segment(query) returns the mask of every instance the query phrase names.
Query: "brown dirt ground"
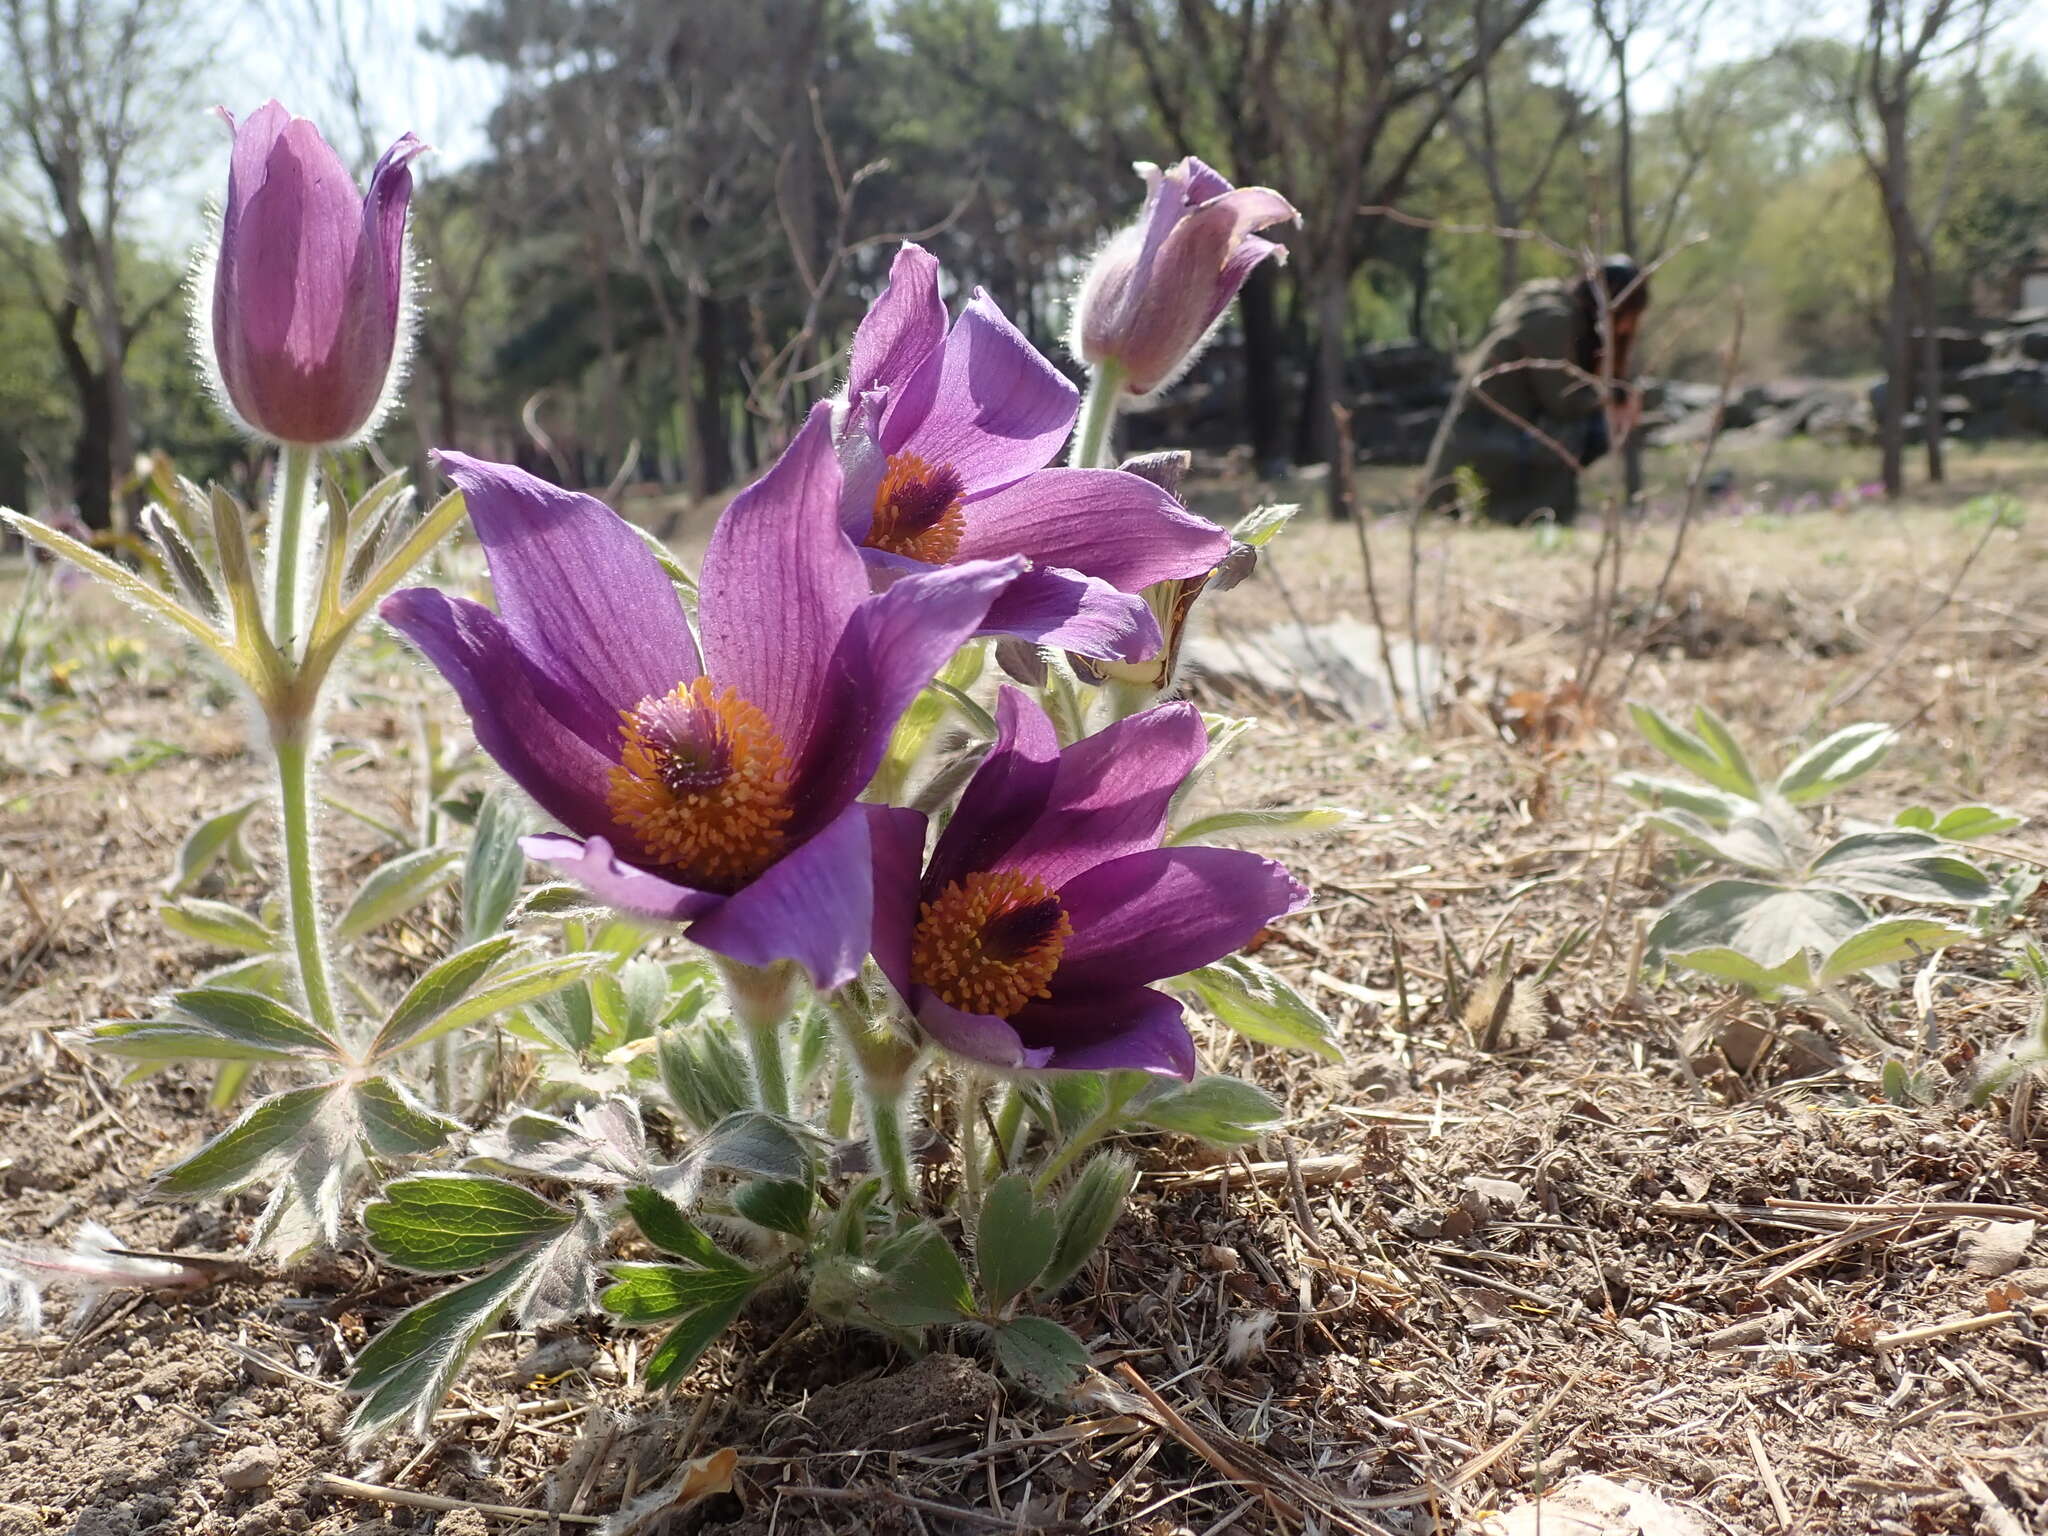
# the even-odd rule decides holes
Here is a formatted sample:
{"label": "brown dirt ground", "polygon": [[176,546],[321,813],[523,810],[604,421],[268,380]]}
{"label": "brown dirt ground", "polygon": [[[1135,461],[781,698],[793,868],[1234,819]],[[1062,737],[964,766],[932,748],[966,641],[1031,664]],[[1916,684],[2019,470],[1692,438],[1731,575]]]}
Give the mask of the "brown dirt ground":
{"label": "brown dirt ground", "polygon": [[[1556,690],[1582,652],[1592,535],[1428,530],[1417,553],[1419,624],[1471,683],[1428,733],[1323,721],[1281,709],[1210,794],[1218,802],[1351,804],[1361,822],[1288,851],[1317,894],[1263,949],[1340,1020],[1347,1063],[1314,1066],[1216,1033],[1207,1064],[1253,1077],[1286,1098],[1288,1131],[1231,1163],[1155,1144],[1137,1207],[1060,1313],[1090,1343],[1102,1375],[1069,1404],[1036,1403],[985,1373],[967,1341],[914,1365],[873,1341],[796,1328],[787,1302],[765,1302],[666,1404],[633,1387],[641,1339],[590,1323],[548,1360],[528,1337],[493,1339],[424,1443],[403,1438],[354,1456],[338,1440],[351,1355],[422,1288],[351,1253],[183,1298],[123,1295],[32,1340],[0,1335],[0,1536],[523,1530],[578,1530],[720,1445],[742,1453],[738,1487],[674,1521],[680,1531],[1463,1531],[1582,1470],[1642,1485],[1720,1532],[2020,1532],[2048,1526],[2048,1243],[1993,1281],[1963,1263],[1977,1218],[2048,1220],[2048,1114],[1888,1105],[1857,1046],[1831,1071],[1788,1034],[1824,1021],[1703,990],[1631,985],[1634,938],[1666,890],[1605,777],[1647,753],[1604,717],[1544,751],[1508,743],[1489,712],[1508,692]],[[233,1253],[256,1204],[184,1210],[145,1203],[145,1180],[219,1124],[201,1081],[168,1072],[129,1087],[54,1031],[141,1005],[218,957],[164,935],[149,907],[187,825],[258,787],[237,714],[156,650],[116,666],[91,599],[74,599],[72,703],[0,729],[0,1170],[7,1237],[62,1243],[93,1217],[134,1245]],[[2026,860],[2046,859],[2048,529],[1997,532],[1953,602],[1920,627],[1979,530],[1937,509],[1706,522],[1661,608],[1622,636],[1650,642],[1631,693],[1674,709],[1707,698],[1757,744],[1796,736],[1827,692],[1876,671],[1847,718],[1911,721],[1904,744],[1843,808],[1881,820],[1900,804],[1990,797],[2035,818],[2001,843]],[[1221,629],[1363,610],[1353,535],[1318,525],[1283,543],[1260,577],[1214,606]],[[355,802],[399,814],[414,773],[408,711],[423,685],[378,660],[333,732],[365,748],[339,786]],[[1954,1066],[2021,1026],[2028,1005],[1995,966],[1955,953],[1937,1054]],[[1481,1051],[1459,999],[1510,939],[1526,973],[1584,929],[1541,993],[1512,1010],[1497,1050]],[[1670,534],[1652,527],[1628,560],[1619,611],[1642,615]],[[355,1499],[321,1482],[328,1475],[505,1510],[434,1510]],[[1370,525],[1391,608],[1404,614],[1407,552],[1400,524]],[[374,833],[336,817],[339,855],[360,871],[378,856]],[[1994,1314],[1990,1325],[1879,1349],[1883,1335]],[[268,1458],[266,1486],[232,1491],[222,1472]],[[402,973],[406,946],[391,942],[365,959]]]}

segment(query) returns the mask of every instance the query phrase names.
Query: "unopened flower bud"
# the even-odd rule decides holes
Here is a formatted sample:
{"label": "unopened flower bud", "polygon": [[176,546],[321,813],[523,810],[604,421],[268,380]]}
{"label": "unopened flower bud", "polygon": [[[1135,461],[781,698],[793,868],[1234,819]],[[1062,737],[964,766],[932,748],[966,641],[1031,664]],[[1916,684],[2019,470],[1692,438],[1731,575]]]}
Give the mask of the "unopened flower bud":
{"label": "unopened flower bud", "polygon": [[1297,210],[1277,192],[1261,187],[1239,189],[1191,156],[1167,169],[1141,162],[1137,167],[1148,183],[1147,201],[1138,222],[1111,238],[1091,264],[1076,302],[1070,349],[1091,367],[1109,364],[1121,370],[1122,392],[1135,398],[1153,395],[1173,382],[1198,353],[1253,269],[1268,257],[1285,261],[1285,247],[1257,236],[1255,231],[1298,219]]}
{"label": "unopened flower bud", "polygon": [[238,124],[223,110],[234,135],[229,183],[213,270],[210,316],[198,309],[202,360],[212,366],[223,402],[252,431],[280,442],[316,447],[353,440],[375,424],[401,375],[408,338],[405,226],[412,185],[409,163],[426,147],[408,132],[378,161],[366,196],[315,125],[272,101]]}

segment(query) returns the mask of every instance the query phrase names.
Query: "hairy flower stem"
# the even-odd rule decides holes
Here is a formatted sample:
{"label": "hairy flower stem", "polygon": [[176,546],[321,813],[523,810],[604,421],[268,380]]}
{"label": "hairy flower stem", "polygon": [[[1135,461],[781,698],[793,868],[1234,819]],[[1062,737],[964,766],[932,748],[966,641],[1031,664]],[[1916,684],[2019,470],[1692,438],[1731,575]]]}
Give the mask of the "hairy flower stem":
{"label": "hairy flower stem", "polygon": [[919,1207],[903,1132],[903,1103],[921,1051],[878,1016],[888,1005],[878,1003],[858,979],[829,996],[827,1002],[847,1057],[858,1072],[865,1123],[873,1155],[873,1166],[900,1221],[913,1220]]}
{"label": "hairy flower stem", "polygon": [[918,1204],[904,1133],[902,1106],[904,1094],[900,1086],[891,1091],[871,1081],[866,1086],[863,1109],[876,1170],[881,1176],[886,1195],[900,1222],[914,1220]]}
{"label": "hairy flower stem", "polygon": [[979,1072],[970,1070],[960,1074],[957,1108],[959,1121],[958,1138],[962,1170],[963,1214],[972,1218],[979,1211],[983,1195],[983,1157],[981,1143],[981,1115],[986,1081]]}
{"label": "hairy flower stem", "polygon": [[743,1025],[754,1067],[758,1106],[772,1114],[788,1116],[793,1108],[783,1041],[784,1026],[794,1012],[798,998],[800,973],[787,962],[758,968],[729,960],[720,962],[734,1016]]}
{"label": "hairy flower stem", "polygon": [[271,719],[271,742],[277,770],[286,878],[286,907],[301,989],[309,1015],[317,1026],[338,1038],[338,1023],[317,891],[312,824],[311,722],[305,719]]}
{"label": "hairy flower stem", "polygon": [[270,528],[273,592],[271,627],[275,645],[288,662],[297,658],[297,579],[301,562],[301,542],[315,449],[289,444],[282,447],[276,474],[277,483]]}
{"label": "hairy flower stem", "polygon": [[855,1097],[853,1065],[842,1055],[835,1064],[827,1111],[827,1133],[837,1141],[844,1141],[851,1135]]}
{"label": "hairy flower stem", "polygon": [[1061,1176],[1076,1164],[1083,1154],[1117,1127],[1124,1109],[1140,1085],[1128,1081],[1139,1076],[1134,1073],[1113,1073],[1108,1075],[1107,1096],[1101,1107],[1050,1159],[1035,1178],[1032,1187],[1034,1195],[1044,1196]]}
{"label": "hairy flower stem", "polygon": [[1073,468],[1111,467],[1112,428],[1120,400],[1125,371],[1116,362],[1107,360],[1094,367],[1070,451],[1069,466]]}
{"label": "hairy flower stem", "polygon": [[991,1148],[985,1170],[985,1177],[992,1179],[1008,1168],[1016,1153],[1023,1121],[1024,1105],[1023,1096],[1013,1084],[1006,1091],[996,1115],[994,1144]]}

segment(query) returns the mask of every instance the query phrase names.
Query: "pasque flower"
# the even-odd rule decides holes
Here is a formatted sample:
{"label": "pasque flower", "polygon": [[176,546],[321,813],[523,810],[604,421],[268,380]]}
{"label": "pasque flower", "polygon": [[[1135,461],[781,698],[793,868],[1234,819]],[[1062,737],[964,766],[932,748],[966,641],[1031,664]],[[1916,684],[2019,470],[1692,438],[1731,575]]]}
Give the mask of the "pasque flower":
{"label": "pasque flower", "polygon": [[234,134],[228,190],[213,267],[210,312],[198,306],[202,357],[210,359],[222,397],[239,419],[260,435],[297,446],[348,442],[372,426],[389,399],[408,341],[405,227],[412,182],[409,164],[426,147],[408,132],[378,162],[365,195],[314,124],[271,101],[239,123],[222,111]]}
{"label": "pasque flower", "polygon": [[868,822],[855,800],[872,775],[899,715],[958,646],[981,626],[990,603],[1021,570],[1022,561],[971,561],[909,578],[873,595],[863,561],[838,527],[840,473],[830,440],[829,408],[821,405],[770,473],[735,499],[719,521],[702,564],[696,634],[668,577],[636,532],[596,499],[554,487],[514,468],[443,452],[489,560],[498,611],[424,587],[394,594],[380,610],[447,676],[469,714],[480,745],[570,834],[528,837],[525,848],[622,910],[688,925],[689,938],[746,966],[798,961],[821,988],[849,981],[868,950],[872,906]]}
{"label": "pasque flower", "polygon": [[1022,555],[1032,564],[992,607],[984,631],[1059,646],[1082,655],[1134,661],[1156,652],[1161,637],[1149,611],[1133,594],[1153,582],[1208,569],[1228,550],[1227,535],[1153,486],[1115,470],[1046,468],[1068,437],[1078,412],[1078,393],[978,289],[950,328],[939,292],[937,259],[907,243],[894,260],[890,283],[857,328],[837,437],[846,474],[842,511],[844,526],[882,578],[971,559]]}
{"label": "pasque flower", "polygon": [[1200,759],[1208,743],[1198,711],[1182,702],[1136,714],[1062,750],[1044,711],[1023,692],[1006,686],[997,705],[998,737],[925,862],[925,818],[916,811],[869,806],[876,855],[874,955],[929,1037],[959,1055],[1004,1068],[1065,1069],[1135,1068],[1191,1078],[1196,1060],[1179,1001],[1147,984],[1212,962],[1240,948],[1272,920],[1302,905],[1308,893],[1281,865],[1246,851],[1206,847],[1160,848],[1171,798]]}
{"label": "pasque flower", "polygon": [[1285,197],[1267,187],[1237,188],[1198,159],[1189,156],[1167,170],[1143,161],[1136,166],[1149,188],[1140,220],[1111,238],[1090,265],[1075,304],[1069,349],[1090,366],[1115,365],[1123,394],[1151,396],[1172,383],[1196,355],[1254,268],[1269,258],[1285,261],[1285,248],[1254,233],[1299,217]]}

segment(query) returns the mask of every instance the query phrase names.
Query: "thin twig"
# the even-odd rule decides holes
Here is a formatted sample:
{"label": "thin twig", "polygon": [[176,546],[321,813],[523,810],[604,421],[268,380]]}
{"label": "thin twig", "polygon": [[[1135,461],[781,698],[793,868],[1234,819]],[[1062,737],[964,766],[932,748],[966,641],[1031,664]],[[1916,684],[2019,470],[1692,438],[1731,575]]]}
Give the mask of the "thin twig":
{"label": "thin twig", "polygon": [[553,1513],[527,1508],[471,1501],[439,1495],[366,1483],[332,1473],[322,1473],[315,1478],[315,1486],[322,1491],[366,1501],[440,1512],[471,1511],[484,1516],[538,1522],[551,1521],[589,1526],[603,1525],[605,1517],[583,1514]]}

